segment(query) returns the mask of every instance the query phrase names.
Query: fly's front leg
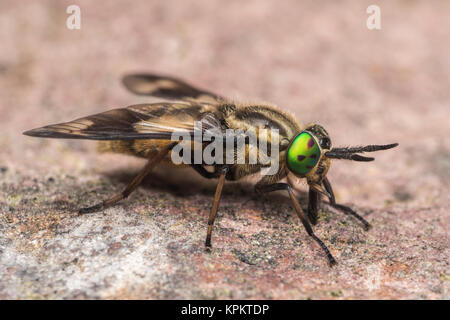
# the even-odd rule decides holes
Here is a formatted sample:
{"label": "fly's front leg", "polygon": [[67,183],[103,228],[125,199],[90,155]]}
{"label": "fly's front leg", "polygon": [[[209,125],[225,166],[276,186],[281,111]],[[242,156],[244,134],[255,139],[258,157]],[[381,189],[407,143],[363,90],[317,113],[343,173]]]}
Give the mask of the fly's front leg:
{"label": "fly's front leg", "polygon": [[310,236],[318,243],[326,255],[329,262],[331,266],[338,264],[334,258],[331,254],[329,250],[326,246],[314,233],[308,219],[305,215],[294,194],[292,188],[289,184],[285,183],[275,183],[268,185],[256,185],[255,190],[258,193],[263,193],[281,190],[287,190],[290,198],[294,206],[296,212],[308,234]]}
{"label": "fly's front leg", "polygon": [[370,223],[368,222],[361,216],[349,207],[336,203],[334,194],[330,183],[328,179],[326,177],[323,181],[323,184],[326,190],[329,194],[330,195],[329,199],[330,203],[329,204],[333,207],[341,211],[346,214],[348,214],[354,217],[360,221],[363,225],[366,231],[370,229],[371,227]]}
{"label": "fly's front leg", "polygon": [[90,207],[82,208],[79,210],[79,214],[84,214],[96,212],[115,204],[121,200],[128,197],[141,183],[142,181],[151,171],[167,154],[175,145],[175,143],[168,146],[159,152],[155,158],[149,160],[145,166],[139,173],[127,186],[121,193],[117,194],[110,198]]}
{"label": "fly's front leg", "polygon": [[318,209],[318,205],[320,201],[320,196],[318,192],[311,188],[309,190],[308,215],[308,217],[311,224],[316,225],[317,223]]}
{"label": "fly's front leg", "polygon": [[205,246],[207,247],[211,247],[211,239],[212,229],[215,219],[219,204],[224,183],[225,177],[229,169],[228,166],[223,166],[219,177],[219,181],[217,186],[212,207],[210,213],[208,221],[208,225],[207,234],[205,242]]}

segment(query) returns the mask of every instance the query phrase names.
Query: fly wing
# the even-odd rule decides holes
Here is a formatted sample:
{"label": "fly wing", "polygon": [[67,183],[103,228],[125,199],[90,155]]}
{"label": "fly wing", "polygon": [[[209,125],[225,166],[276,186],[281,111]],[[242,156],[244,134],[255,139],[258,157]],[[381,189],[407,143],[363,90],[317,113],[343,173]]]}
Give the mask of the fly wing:
{"label": "fly wing", "polygon": [[37,137],[52,138],[104,140],[157,139],[170,140],[173,132],[183,132],[193,135],[194,131],[201,125],[202,131],[215,130],[220,129],[220,121],[221,116],[214,105],[198,103],[179,102],[177,103],[161,103],[133,105],[126,108],[116,109],[101,113],[77,119],[72,121],[43,127],[24,132],[25,135]]}
{"label": "fly wing", "polygon": [[132,92],[139,95],[146,95],[169,99],[183,100],[192,99],[200,101],[213,102],[223,101],[225,99],[220,96],[205,90],[194,87],[179,79],[172,77],[154,74],[132,74],[124,77],[122,81],[126,88]]}

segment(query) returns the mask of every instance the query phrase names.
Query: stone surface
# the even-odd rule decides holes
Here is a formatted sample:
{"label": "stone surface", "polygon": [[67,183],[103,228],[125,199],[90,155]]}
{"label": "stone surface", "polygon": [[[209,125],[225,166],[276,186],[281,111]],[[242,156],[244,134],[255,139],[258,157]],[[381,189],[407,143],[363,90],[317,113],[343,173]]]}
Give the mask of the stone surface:
{"label": "stone surface", "polygon": [[[66,1],[21,2],[2,0],[0,4],[0,251],[0,299],[58,299],[62,298],[151,299],[255,298],[260,299],[449,299],[449,212],[450,144],[449,140],[450,52],[449,1],[377,1],[382,13],[382,30],[370,31],[366,27],[368,1],[301,1],[164,1],[146,2],[76,1],[82,10],[82,29],[74,32],[65,28]],[[350,205],[373,223],[373,229],[365,233],[357,221],[323,205],[316,231],[340,263],[331,269],[317,245],[307,236],[284,193],[259,198],[252,193],[251,181],[226,185],[213,235],[213,249],[209,254],[203,250],[206,222],[214,191],[214,181],[205,181],[188,171],[158,170],[127,200],[100,213],[78,217],[76,210],[120,191],[139,169],[144,161],[121,155],[97,155],[93,142],[36,139],[20,135],[25,130],[114,108],[153,100],[128,94],[119,82],[123,73],[149,71],[180,76],[196,84],[232,98],[247,101],[270,101],[293,113],[302,123],[319,122],[328,130],[335,146],[400,142],[398,149],[378,153],[374,163],[333,162],[329,175],[339,201]],[[301,203],[306,206],[305,184],[299,181]]]}

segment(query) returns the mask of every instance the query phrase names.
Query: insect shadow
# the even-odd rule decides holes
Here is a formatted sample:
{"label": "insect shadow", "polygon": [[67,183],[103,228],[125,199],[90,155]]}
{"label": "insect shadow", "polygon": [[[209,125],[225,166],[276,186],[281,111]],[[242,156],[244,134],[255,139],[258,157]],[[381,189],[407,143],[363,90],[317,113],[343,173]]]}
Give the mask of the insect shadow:
{"label": "insect shadow", "polygon": [[[287,223],[288,217],[292,215],[292,210],[289,198],[279,192],[275,192],[261,196],[255,193],[254,188],[254,184],[250,179],[246,181],[230,182],[225,184],[222,192],[225,205],[222,212],[225,214],[237,212],[244,208],[258,211],[264,219],[277,220]],[[209,197],[215,190],[217,182],[213,180],[203,178],[196,173],[188,169],[158,168],[144,179],[139,187],[153,193],[169,194],[175,197],[188,199],[188,198],[199,195]],[[135,172],[125,168],[102,173],[107,180],[107,185],[125,185],[135,176]],[[297,192],[297,196],[301,203],[307,203],[308,193],[300,189]]]}

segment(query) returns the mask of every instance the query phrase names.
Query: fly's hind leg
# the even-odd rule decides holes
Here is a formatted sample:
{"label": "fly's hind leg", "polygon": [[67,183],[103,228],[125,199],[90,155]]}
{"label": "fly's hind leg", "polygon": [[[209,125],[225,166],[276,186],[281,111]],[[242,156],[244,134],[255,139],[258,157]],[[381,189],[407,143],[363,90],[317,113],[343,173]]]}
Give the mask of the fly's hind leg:
{"label": "fly's hind leg", "polygon": [[366,231],[370,229],[371,227],[370,223],[368,222],[361,216],[349,207],[336,203],[334,194],[330,183],[328,179],[326,177],[323,181],[323,184],[326,190],[329,194],[330,195],[329,199],[330,203],[328,204],[346,214],[348,214],[354,217],[360,221],[363,225]]}
{"label": "fly's hind leg", "polygon": [[143,169],[139,173],[127,186],[121,193],[117,194],[110,198],[90,207],[82,208],[79,210],[79,214],[84,214],[96,212],[113,205],[122,200],[126,198],[140,185],[142,181],[151,171],[167,154],[175,145],[177,143],[173,143],[162,150],[153,158],[149,160]]}
{"label": "fly's hind leg", "polygon": [[310,236],[317,242],[324,252],[331,266],[338,264],[334,258],[327,247],[314,233],[307,217],[304,213],[293,192],[292,188],[289,184],[285,183],[274,183],[267,185],[256,185],[254,190],[258,193],[263,193],[275,191],[284,190],[288,191],[289,196],[294,206],[296,212],[308,234]]}

